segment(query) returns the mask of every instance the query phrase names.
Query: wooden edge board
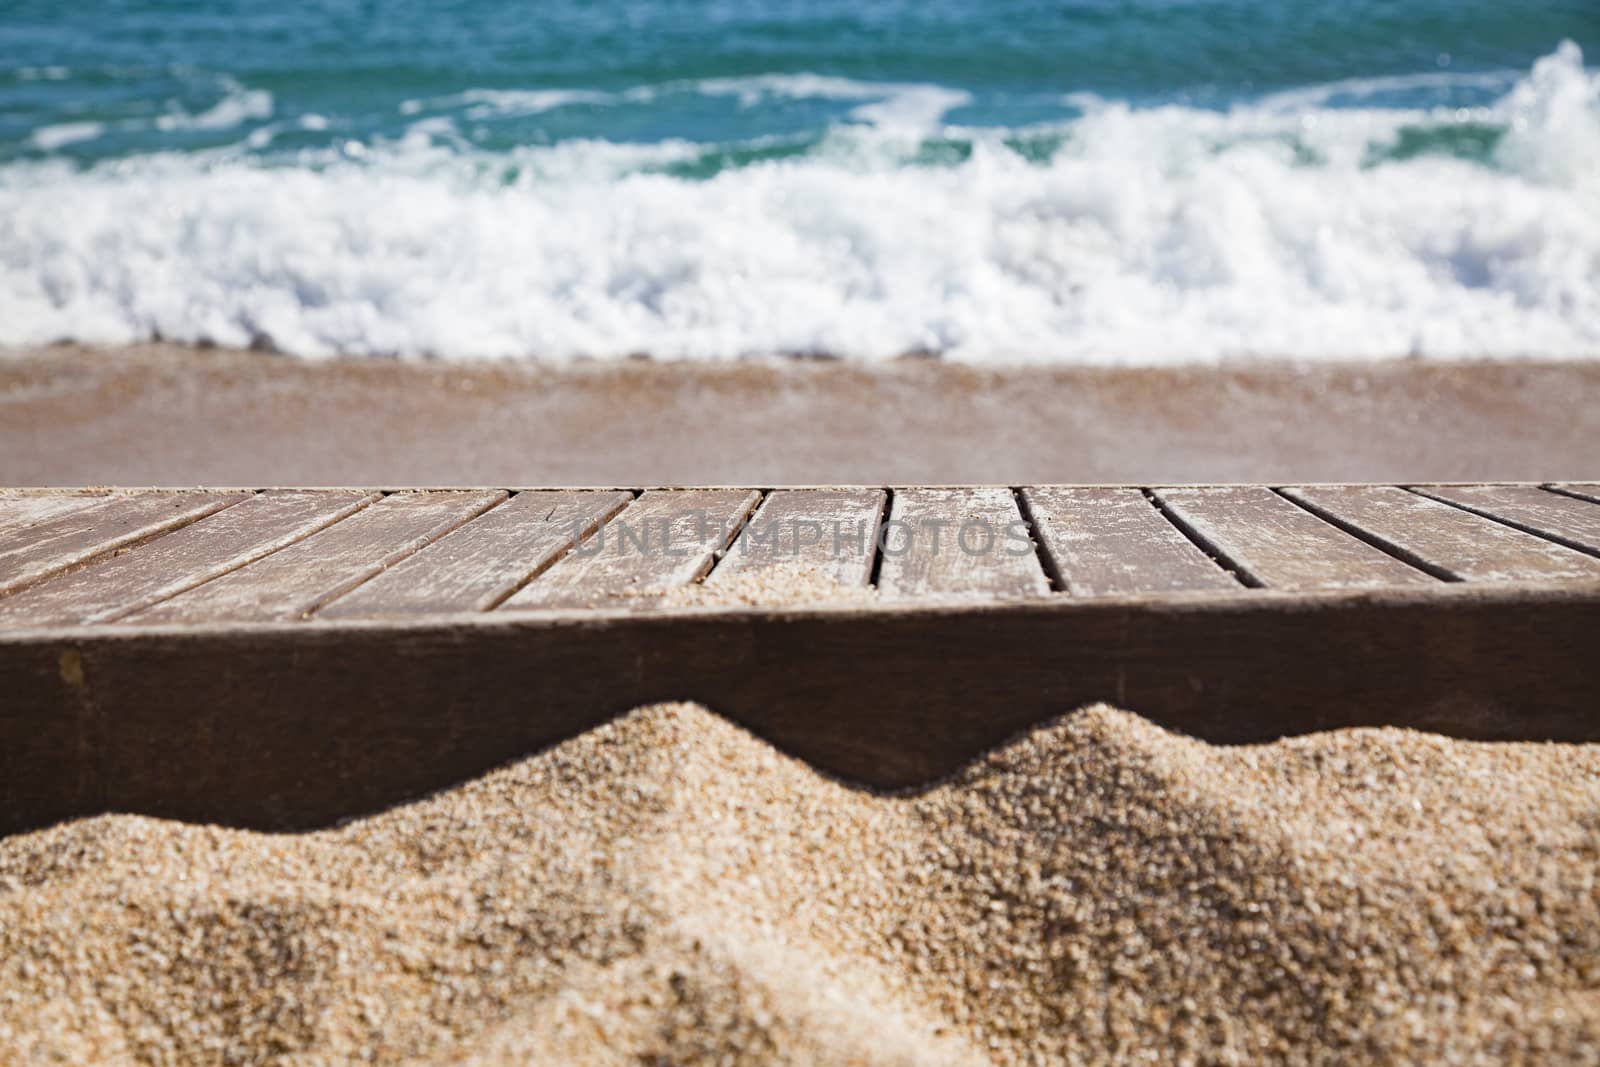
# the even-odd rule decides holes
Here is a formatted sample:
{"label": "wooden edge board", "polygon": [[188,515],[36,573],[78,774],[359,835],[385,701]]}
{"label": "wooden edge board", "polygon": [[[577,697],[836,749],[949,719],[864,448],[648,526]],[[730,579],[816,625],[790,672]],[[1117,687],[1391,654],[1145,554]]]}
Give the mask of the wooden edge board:
{"label": "wooden edge board", "polygon": [[112,627],[18,633],[0,637],[0,685],[10,698],[0,709],[0,833],[111,809],[269,829],[319,827],[449,786],[650,702],[696,700],[830,773],[881,788],[919,787],[937,779],[1021,730],[1089,703],[1108,701],[1190,735],[1233,744],[1351,725],[1407,726],[1474,738],[1600,740],[1593,634],[1600,631],[1600,590],[1463,588],[1444,593],[1391,590],[1360,594],[1034,601],[883,611],[692,611],[675,614],[488,615],[462,623],[316,623],[192,628]]}
{"label": "wooden edge board", "polygon": [[[711,617],[750,621],[857,615],[913,617],[947,615],[975,616],[1012,613],[1023,607],[1048,613],[1091,613],[1114,609],[1157,609],[1170,604],[1187,611],[1225,610],[1253,605],[1286,612],[1301,604],[1312,611],[1358,604],[1407,606],[1414,603],[1471,604],[1510,604],[1600,600],[1600,581],[1554,583],[1526,581],[1489,583],[1457,583],[1353,589],[1291,590],[1244,587],[1193,591],[1185,594],[1157,593],[1117,594],[1091,598],[1060,595],[1022,600],[973,600],[960,595],[870,601],[866,603],[824,602],[774,606],[739,603],[682,602],[652,613],[656,619]],[[448,626],[493,628],[504,625],[607,625],[638,617],[628,608],[554,606],[510,613],[463,611],[413,618],[371,618],[331,619],[319,614],[306,619],[244,618],[198,623],[125,619],[85,628],[77,625],[42,625],[0,630],[0,648],[12,643],[183,636],[227,631],[235,634],[322,633],[359,629],[403,632]]]}

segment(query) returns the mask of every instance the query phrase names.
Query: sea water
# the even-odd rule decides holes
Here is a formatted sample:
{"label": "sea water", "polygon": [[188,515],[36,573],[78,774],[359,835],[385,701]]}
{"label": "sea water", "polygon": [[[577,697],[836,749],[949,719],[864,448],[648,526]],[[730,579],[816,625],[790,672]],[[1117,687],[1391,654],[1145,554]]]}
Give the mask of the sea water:
{"label": "sea water", "polygon": [[914,354],[980,363],[1169,363],[1257,357],[1316,358],[1600,357],[1600,0],[1068,0],[546,0],[521,5],[500,0],[122,0],[0,2],[0,345],[161,340],[269,348],[298,355],[535,359],[789,355],[874,360]]}

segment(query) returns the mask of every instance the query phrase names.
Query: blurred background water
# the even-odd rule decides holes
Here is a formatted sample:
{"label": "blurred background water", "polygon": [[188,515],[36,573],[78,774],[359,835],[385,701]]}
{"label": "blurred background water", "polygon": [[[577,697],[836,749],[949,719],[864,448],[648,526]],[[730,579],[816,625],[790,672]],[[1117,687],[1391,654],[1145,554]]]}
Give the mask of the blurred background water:
{"label": "blurred background water", "polygon": [[1167,362],[1240,357],[1600,355],[1600,78],[1583,57],[1600,54],[1600,6],[1589,0],[1526,3],[1226,0],[1054,3],[960,0],[544,2],[88,2],[10,1],[0,19],[0,344],[161,339],[273,347],[302,355],[721,358],[788,353],[870,359],[925,352],[978,362]]}

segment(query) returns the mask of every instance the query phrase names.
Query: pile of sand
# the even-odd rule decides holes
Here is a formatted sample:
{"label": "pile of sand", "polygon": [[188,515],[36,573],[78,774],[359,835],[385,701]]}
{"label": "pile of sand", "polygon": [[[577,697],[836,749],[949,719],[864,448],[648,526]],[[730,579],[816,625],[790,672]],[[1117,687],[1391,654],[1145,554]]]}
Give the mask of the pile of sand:
{"label": "pile of sand", "polygon": [[654,706],[451,792],[336,829],[308,835],[267,835],[114,816],[0,840],[0,1062],[258,1062],[1026,1064],[1070,1061],[1477,1060],[1592,1058],[1600,1040],[1600,746],[1465,743],[1395,730],[1352,730],[1251,747],[1214,748],[1105,707],[1074,713],[978,761],[950,782],[914,795],[886,797],[833,782],[706,711],[687,706]]}

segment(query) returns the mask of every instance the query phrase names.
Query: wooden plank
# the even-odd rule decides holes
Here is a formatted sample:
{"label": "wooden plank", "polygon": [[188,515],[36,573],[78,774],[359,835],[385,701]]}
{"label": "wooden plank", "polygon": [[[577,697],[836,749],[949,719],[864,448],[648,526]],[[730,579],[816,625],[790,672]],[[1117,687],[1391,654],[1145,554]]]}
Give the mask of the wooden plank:
{"label": "wooden plank", "polygon": [[269,828],[319,827],[471,778],[641,705],[666,700],[696,700],[834,775],[891,789],[934,781],[1020,730],[1094,701],[1111,701],[1181,733],[1218,742],[1251,742],[1343,726],[1393,725],[1491,739],[1600,741],[1595,707],[1600,597],[1570,590],[1440,584],[1430,587],[1332,594],[1114,600],[1063,596],[943,609],[702,612],[688,615],[612,612],[601,618],[498,612],[446,625],[378,623],[140,630],[118,627],[0,637],[0,833],[106,810]]}
{"label": "wooden plank", "polygon": [[393,493],[346,519],[242,569],[234,571],[180,595],[126,617],[125,621],[152,623],[192,623],[231,620],[290,619],[304,617],[329,600],[353,588],[504,499],[505,492],[430,491]]}
{"label": "wooden plank", "polygon": [[66,508],[0,535],[0,595],[16,590],[105,553],[183,525],[246,499],[249,494],[187,493],[119,493],[95,499],[85,506]]}
{"label": "wooden plank", "polygon": [[95,494],[65,491],[52,493],[22,493],[11,491],[0,493],[0,538],[8,538],[32,526],[56,516],[84,508],[107,498],[108,494]]}
{"label": "wooden plank", "polygon": [[1411,487],[1416,491],[1432,498],[1451,503],[1526,531],[1583,550],[1600,553],[1600,503],[1576,498],[1529,485],[1474,485],[1426,486]]}
{"label": "wooden plank", "polygon": [[631,492],[528,491],[521,493],[428,546],[318,611],[321,618],[371,618],[421,615],[430,613],[486,611],[496,606],[633,500]]}
{"label": "wooden plank", "polygon": [[1462,581],[1521,581],[1600,580],[1600,560],[1397,487],[1387,486],[1319,486],[1308,488],[1285,488],[1285,494],[1315,510],[1318,514],[1360,530],[1383,547],[1439,576]]}
{"label": "wooden plank", "polygon": [[1157,495],[1176,517],[1234,563],[1253,585],[1293,591],[1377,588],[1386,586],[1434,584],[1437,579],[1379,550],[1261,486],[1161,488]]}
{"label": "wooden plank", "polygon": [[775,604],[822,600],[839,595],[859,595],[869,592],[877,536],[887,494],[880,490],[774,490],[767,498],[705,581],[706,591],[748,604]]}
{"label": "wooden plank", "polygon": [[1023,491],[1039,537],[1068,593],[1080,596],[1128,595],[1204,591],[1239,590],[1239,583],[1171,524],[1137,488],[1046,487]]}
{"label": "wooden plank", "polygon": [[658,606],[662,595],[695,581],[710,569],[718,552],[727,547],[761,497],[755,490],[654,490],[648,491],[608,522],[597,534],[508,599],[502,609],[543,609],[584,606],[601,606],[646,609]]}
{"label": "wooden plank", "polygon": [[1007,598],[1048,594],[1050,587],[1011,490],[999,487],[908,490],[894,492],[882,544],[878,589],[884,597],[945,596]]}
{"label": "wooden plank", "polygon": [[0,601],[0,625],[12,626],[107,622],[161,602],[275,552],[343,518],[380,496],[340,491],[280,491],[263,493],[146,543],[105,556],[85,566],[44,581]]}
{"label": "wooden plank", "polygon": [[1600,483],[1554,483],[1553,487],[1561,492],[1595,502],[1600,503]]}

